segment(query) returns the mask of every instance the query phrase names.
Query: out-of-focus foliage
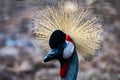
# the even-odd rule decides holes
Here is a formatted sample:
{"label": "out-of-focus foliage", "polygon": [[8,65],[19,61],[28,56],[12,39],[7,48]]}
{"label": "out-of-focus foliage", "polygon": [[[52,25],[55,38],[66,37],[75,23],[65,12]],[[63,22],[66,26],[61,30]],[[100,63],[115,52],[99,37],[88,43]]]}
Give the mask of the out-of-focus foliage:
{"label": "out-of-focus foliage", "polygon": [[[0,0],[0,80],[60,80],[59,75],[59,66],[58,62],[50,62],[46,64],[41,64],[41,60],[44,54],[39,52],[45,52],[41,47],[36,45],[34,38],[34,36],[32,33],[33,26],[32,23],[32,17],[30,13],[35,9],[44,9],[42,8],[48,5],[50,5],[55,6],[58,0]],[[119,15],[120,9],[120,1],[118,0],[86,0],[86,2],[87,6],[93,9],[94,13],[100,16],[101,16],[102,20],[103,27],[105,31],[105,39],[102,48],[98,52],[99,54],[93,58],[90,62],[88,62],[84,60],[80,63],[80,67],[78,76],[78,80],[119,80],[120,78],[120,13]]]}

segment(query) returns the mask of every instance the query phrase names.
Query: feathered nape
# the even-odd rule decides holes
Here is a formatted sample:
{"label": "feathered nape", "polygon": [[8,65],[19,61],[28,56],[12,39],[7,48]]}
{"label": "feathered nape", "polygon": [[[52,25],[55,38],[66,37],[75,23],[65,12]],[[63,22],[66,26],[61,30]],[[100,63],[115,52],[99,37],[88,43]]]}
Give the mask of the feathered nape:
{"label": "feathered nape", "polygon": [[94,55],[95,51],[100,48],[100,45],[103,40],[103,34],[102,36],[103,31],[101,27],[101,25],[99,21],[99,17],[97,17],[93,14],[91,9],[87,8],[87,7],[82,5],[78,5],[78,3],[76,2],[72,2],[68,1],[66,2],[62,2],[58,4],[58,5],[54,7],[48,6],[42,10],[36,10],[34,14],[34,23],[35,29],[34,33],[36,34],[36,38],[40,43],[45,49],[49,49],[49,44],[48,44],[50,36],[54,30],[60,30],[69,35],[73,40],[79,54],[86,58],[88,58]]}

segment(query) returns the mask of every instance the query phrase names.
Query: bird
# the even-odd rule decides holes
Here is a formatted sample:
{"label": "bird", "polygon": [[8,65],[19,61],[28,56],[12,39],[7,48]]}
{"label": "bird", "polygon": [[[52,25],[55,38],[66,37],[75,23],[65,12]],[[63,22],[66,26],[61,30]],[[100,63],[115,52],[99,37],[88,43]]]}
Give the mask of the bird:
{"label": "bird", "polygon": [[72,1],[62,1],[57,4],[58,5],[52,6],[48,6],[41,10],[36,10],[35,9],[33,18],[34,20],[34,32],[36,36],[35,38],[39,43],[42,47],[44,49],[49,52],[44,56],[44,57],[42,61],[44,63],[55,59],[59,61],[60,63],[60,74],[61,80],[76,80],[77,78],[79,63],[79,56],[81,56],[87,60],[89,60],[95,55],[97,50],[100,49],[102,43],[104,39],[104,34],[103,36],[104,31],[101,24],[100,19],[100,17],[95,15],[90,8],[87,7],[81,4],[78,4],[78,2]]}

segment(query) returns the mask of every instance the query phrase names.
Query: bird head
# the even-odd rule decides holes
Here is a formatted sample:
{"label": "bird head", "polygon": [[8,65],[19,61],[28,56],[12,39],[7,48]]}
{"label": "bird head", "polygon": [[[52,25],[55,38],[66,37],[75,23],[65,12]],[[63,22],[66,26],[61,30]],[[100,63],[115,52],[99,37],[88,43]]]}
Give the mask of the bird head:
{"label": "bird head", "polygon": [[72,54],[74,49],[74,45],[70,42],[66,40],[66,34],[60,30],[55,30],[51,35],[49,41],[49,45],[51,49],[43,59],[43,62],[46,62],[54,59],[58,59],[59,60],[69,58]]}
{"label": "bird head", "polygon": [[58,59],[62,58],[63,52],[64,49],[66,45],[65,40],[65,36],[66,36],[64,32],[63,34],[63,32],[59,30],[55,30],[51,35],[49,41],[49,45],[51,49],[44,58],[43,61],[46,62],[54,59]]}

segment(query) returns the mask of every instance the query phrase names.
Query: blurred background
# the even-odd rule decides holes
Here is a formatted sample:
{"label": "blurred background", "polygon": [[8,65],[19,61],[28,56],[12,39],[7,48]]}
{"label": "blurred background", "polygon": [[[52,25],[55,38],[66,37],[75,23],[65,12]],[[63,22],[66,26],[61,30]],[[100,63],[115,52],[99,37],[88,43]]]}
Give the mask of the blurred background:
{"label": "blurred background", "polygon": [[[41,60],[44,55],[43,53],[46,52],[40,46],[36,44],[34,36],[32,33],[33,27],[32,21],[33,21],[31,12],[32,13],[34,9],[43,9],[45,6],[50,5],[54,6],[61,0],[0,0],[0,80],[60,80],[59,75],[59,64],[57,61],[53,61],[46,64],[41,64]],[[90,62],[83,60],[80,63],[78,78],[77,80],[120,80],[120,0],[83,0],[87,6],[93,9],[95,14],[96,14],[102,17],[102,24],[105,31],[105,35],[106,35],[102,48],[98,52],[99,54],[93,58]],[[67,0],[62,0],[65,1]]]}

